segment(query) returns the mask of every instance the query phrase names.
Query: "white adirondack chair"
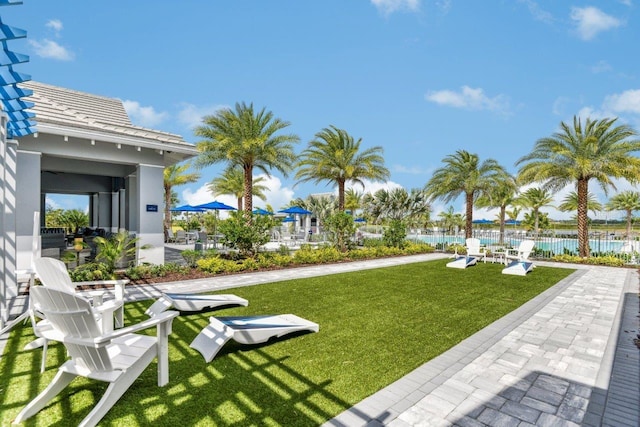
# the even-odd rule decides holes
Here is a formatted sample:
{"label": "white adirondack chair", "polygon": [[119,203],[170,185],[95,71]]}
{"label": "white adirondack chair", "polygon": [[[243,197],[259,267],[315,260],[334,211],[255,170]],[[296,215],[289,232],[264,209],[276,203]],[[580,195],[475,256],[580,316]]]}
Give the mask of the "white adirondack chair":
{"label": "white adirondack chair", "polygon": [[485,264],[487,255],[486,248],[481,247],[481,243],[480,239],[474,238],[467,238],[466,243],[467,257],[474,257],[481,258]]}
{"label": "white adirondack chair", "polygon": [[505,265],[508,265],[510,260],[521,261],[529,261],[530,255],[536,243],[532,240],[523,240],[519,245],[518,249],[507,249],[505,256]]}
{"label": "white adirondack chair", "polygon": [[[158,361],[158,386],[165,386],[169,380],[168,361],[168,336],[171,332],[172,320],[180,313],[173,311],[167,311],[138,324],[103,334],[95,318],[94,310],[88,300],[80,296],[42,286],[36,286],[30,291],[35,309],[43,313],[52,326],[50,330],[42,332],[47,339],[63,342],[71,358],[61,366],[51,383],[19,413],[14,422],[20,423],[39,412],[77,376],[81,376],[110,383],[104,395],[92,410],[81,422],[79,426],[93,426],[97,424],[151,362],[157,357]],[[155,337],[134,333],[155,326],[158,332]]]}
{"label": "white adirondack chair", "polygon": [[[92,292],[95,317],[100,320],[101,330],[105,333],[114,330],[114,317],[117,326],[123,327],[124,286],[129,280],[117,280],[82,282],[72,282],[65,265],[62,261],[53,258],[44,257],[33,260],[33,267],[36,275],[44,286],[73,294],[77,285],[114,285],[115,299],[102,303],[104,291],[98,291]],[[30,312],[34,333],[39,338],[24,347],[28,350],[43,347],[43,352],[41,366],[41,373],[45,369],[48,341],[42,333],[50,328],[50,324],[46,319],[37,321],[42,315],[36,311],[30,302]]]}

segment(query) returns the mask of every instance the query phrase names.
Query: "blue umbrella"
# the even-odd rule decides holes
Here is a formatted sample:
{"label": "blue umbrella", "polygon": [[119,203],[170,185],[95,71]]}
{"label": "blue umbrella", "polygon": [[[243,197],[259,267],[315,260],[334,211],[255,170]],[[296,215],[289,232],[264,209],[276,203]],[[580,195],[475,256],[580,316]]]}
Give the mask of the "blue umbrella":
{"label": "blue umbrella", "polygon": [[289,216],[285,218],[284,218],[282,222],[285,223],[291,222],[295,222],[295,218],[290,216]]}
{"label": "blue umbrella", "polygon": [[366,221],[366,219],[364,218],[358,218],[354,220],[354,222],[361,223],[365,223]]}
{"label": "blue umbrella", "polygon": [[472,223],[477,224],[492,224],[494,221],[486,219],[479,219],[477,220],[473,220]]}
{"label": "blue umbrella", "polygon": [[258,215],[273,215],[273,212],[260,208],[257,208],[253,210],[252,213]]}
{"label": "blue umbrella", "polygon": [[187,205],[184,205],[169,209],[173,212],[202,212],[205,210],[204,209],[190,205],[186,204]]}
{"label": "blue umbrella", "polygon": [[235,210],[237,209],[233,207],[217,201],[213,201],[205,204],[197,205],[196,208],[199,208],[205,210]]}
{"label": "blue umbrella", "polygon": [[521,221],[515,220],[510,220],[512,219],[505,221],[505,225],[520,225],[521,223]]}
{"label": "blue umbrella", "polygon": [[313,213],[309,211],[298,206],[294,206],[277,212],[280,212],[278,213],[294,214],[305,215],[309,215]]}

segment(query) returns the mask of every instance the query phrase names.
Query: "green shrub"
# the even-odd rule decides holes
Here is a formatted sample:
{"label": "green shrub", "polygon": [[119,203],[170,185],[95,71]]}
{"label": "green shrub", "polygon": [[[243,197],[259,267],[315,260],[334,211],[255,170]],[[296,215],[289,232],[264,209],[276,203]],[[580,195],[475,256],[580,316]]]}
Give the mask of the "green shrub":
{"label": "green shrub", "polygon": [[196,267],[197,265],[198,260],[202,259],[204,256],[202,252],[201,251],[191,250],[185,250],[181,252],[181,255],[187,264],[191,267]]}
{"label": "green shrub", "polygon": [[417,254],[432,253],[435,249],[429,244],[421,242],[407,242],[404,249],[405,254]]}
{"label": "green shrub", "polygon": [[292,256],[288,255],[286,255],[276,254],[272,256],[272,261],[274,266],[284,267],[289,266],[294,263],[294,260]]}
{"label": "green shrub", "polygon": [[324,221],[324,225],[330,236],[332,244],[341,252],[345,252],[353,242],[350,241],[356,230],[353,216],[350,215],[344,212],[338,211],[328,216]]}
{"label": "green shrub", "polygon": [[312,250],[309,245],[302,245],[300,249],[296,251],[293,255],[293,259],[294,263],[299,264],[312,264],[316,262],[316,258]]}
{"label": "green shrub", "polygon": [[241,266],[237,262],[230,260],[226,260],[219,257],[210,257],[206,258],[202,258],[197,260],[197,268],[203,271],[208,273],[212,273],[233,272],[241,270]]}
{"label": "green shrub", "polygon": [[380,238],[364,238],[363,241],[363,247],[367,248],[368,247],[374,247],[383,246],[385,245],[384,241]]}
{"label": "green shrub", "polygon": [[243,212],[231,212],[230,217],[220,224],[219,230],[224,236],[224,244],[230,248],[238,249],[242,255],[252,256],[258,253],[260,247],[268,242],[270,238],[270,231],[276,224],[275,220],[269,215],[254,215],[249,223]]}
{"label": "green shrub", "polygon": [[403,248],[406,243],[406,224],[400,220],[395,219],[390,222],[388,227],[384,229],[383,236],[383,240],[386,246],[399,248]]}
{"label": "green shrub", "polygon": [[348,254],[348,258],[354,260],[358,260],[375,258],[377,254],[377,247],[362,247],[362,248],[350,250]]}
{"label": "green shrub", "polygon": [[595,265],[608,266],[620,267],[625,265],[625,261],[617,257],[612,256],[596,257],[582,258],[575,255],[570,255],[565,254],[561,255],[557,255],[553,257],[553,261],[560,262],[574,263],[583,264]]}
{"label": "green shrub", "polygon": [[108,269],[106,265],[101,263],[89,262],[81,265],[73,269],[69,270],[69,275],[73,282],[84,281],[89,281],[104,280],[111,279],[111,274]]}

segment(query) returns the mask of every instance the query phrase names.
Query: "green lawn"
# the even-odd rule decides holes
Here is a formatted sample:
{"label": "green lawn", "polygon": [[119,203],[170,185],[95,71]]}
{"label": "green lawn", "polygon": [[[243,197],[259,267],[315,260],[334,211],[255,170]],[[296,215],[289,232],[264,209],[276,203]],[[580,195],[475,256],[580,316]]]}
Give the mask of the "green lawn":
{"label": "green lawn", "polygon": [[[213,361],[207,364],[198,352],[189,348],[189,343],[207,323],[207,313],[175,318],[170,339],[170,384],[163,388],[156,387],[156,367],[154,362],[103,419],[102,425],[208,426],[219,425],[315,426],[332,417],[453,346],[569,275],[573,270],[539,267],[526,277],[501,275],[501,264],[483,264],[463,270],[445,268],[446,260],[407,265],[234,289],[230,291],[249,300],[249,307],[218,311],[218,315],[239,315],[293,313],[318,323],[321,331],[266,345],[249,347],[229,342]],[[66,355],[61,344],[50,345],[46,374],[39,375],[41,350],[23,351],[23,346],[33,338],[30,326],[14,329],[0,362],[0,426],[9,425],[20,409],[48,384]],[[85,416],[107,386],[103,383],[79,379],[26,425],[75,425]],[[144,311],[151,301],[126,304],[127,322],[144,320]]]}

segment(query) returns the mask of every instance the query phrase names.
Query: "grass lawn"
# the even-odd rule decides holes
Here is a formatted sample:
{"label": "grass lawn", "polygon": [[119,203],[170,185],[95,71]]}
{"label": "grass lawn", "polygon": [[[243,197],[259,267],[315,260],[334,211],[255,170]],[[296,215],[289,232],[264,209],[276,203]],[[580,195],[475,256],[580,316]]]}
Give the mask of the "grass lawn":
{"label": "grass lawn", "polygon": [[[216,316],[293,313],[320,324],[320,332],[260,346],[243,346],[230,341],[212,362],[207,364],[199,353],[189,347],[189,343],[206,324],[210,313],[175,318],[170,339],[170,383],[162,389],[156,386],[155,361],[102,420],[102,425],[207,426],[217,425],[316,426],[411,371],[524,303],[570,274],[573,270],[541,267],[525,277],[501,275],[501,264],[483,264],[463,270],[445,268],[446,260],[428,262],[235,289],[230,291],[249,300],[249,307],[221,310]],[[66,356],[63,346],[58,343],[50,345],[45,375],[39,375],[41,350],[24,351],[22,347],[34,337],[29,326],[14,328],[0,363],[0,426],[6,426],[29,401],[49,383]],[[107,384],[78,378],[45,409],[28,421],[26,425],[77,425],[101,396]],[[144,311],[151,301],[126,304],[127,323],[144,320]]]}

